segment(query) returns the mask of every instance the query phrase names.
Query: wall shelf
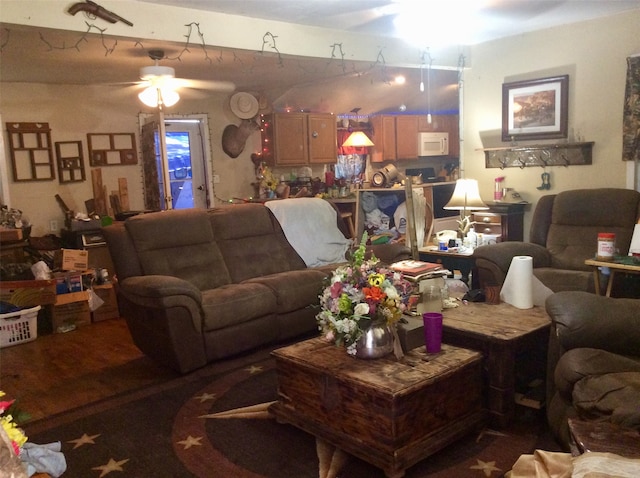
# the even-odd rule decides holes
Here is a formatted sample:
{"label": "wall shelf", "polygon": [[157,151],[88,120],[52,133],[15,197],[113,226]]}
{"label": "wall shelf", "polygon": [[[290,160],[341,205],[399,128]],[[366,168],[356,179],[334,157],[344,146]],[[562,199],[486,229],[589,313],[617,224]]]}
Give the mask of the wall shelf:
{"label": "wall shelf", "polygon": [[485,154],[485,167],[490,168],[498,168],[503,169],[509,167],[538,167],[557,166],[592,165],[592,149],[595,142],[581,142],[575,143],[517,146],[481,149]]}

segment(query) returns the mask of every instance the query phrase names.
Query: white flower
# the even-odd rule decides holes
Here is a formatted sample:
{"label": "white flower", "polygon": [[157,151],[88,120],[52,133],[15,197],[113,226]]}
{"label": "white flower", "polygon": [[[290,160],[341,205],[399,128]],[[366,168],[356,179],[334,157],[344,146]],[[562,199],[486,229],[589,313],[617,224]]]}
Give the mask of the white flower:
{"label": "white flower", "polygon": [[368,314],[370,310],[369,304],[365,303],[360,303],[355,306],[354,310],[354,314],[357,316],[363,316]]}
{"label": "white flower", "polygon": [[391,299],[399,299],[400,297],[396,288],[392,285],[388,285],[383,289],[385,294]]}

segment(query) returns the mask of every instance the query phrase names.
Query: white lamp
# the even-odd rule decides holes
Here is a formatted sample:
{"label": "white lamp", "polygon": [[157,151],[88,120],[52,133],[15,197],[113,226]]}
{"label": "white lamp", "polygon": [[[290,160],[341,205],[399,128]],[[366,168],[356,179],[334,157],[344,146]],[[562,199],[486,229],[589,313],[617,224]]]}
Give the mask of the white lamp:
{"label": "white lamp", "polygon": [[369,147],[374,146],[374,143],[370,140],[368,136],[361,131],[353,131],[350,135],[341,146],[346,147]]}
{"label": "white lamp", "polygon": [[482,201],[479,193],[479,189],[477,180],[471,179],[457,179],[454,191],[450,200],[443,208],[449,210],[460,210],[459,233],[463,239],[473,223],[470,219],[469,215],[467,215],[467,211],[476,210],[485,210],[490,208]]}

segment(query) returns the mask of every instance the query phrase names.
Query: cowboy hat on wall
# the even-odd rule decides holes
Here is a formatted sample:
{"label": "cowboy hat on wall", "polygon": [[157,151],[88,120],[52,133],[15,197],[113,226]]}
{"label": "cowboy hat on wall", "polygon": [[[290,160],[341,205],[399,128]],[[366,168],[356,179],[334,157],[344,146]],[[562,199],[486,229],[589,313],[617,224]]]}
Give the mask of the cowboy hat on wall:
{"label": "cowboy hat on wall", "polygon": [[258,99],[252,94],[244,92],[239,92],[231,95],[229,102],[232,113],[239,118],[244,120],[253,118],[257,116],[260,110]]}

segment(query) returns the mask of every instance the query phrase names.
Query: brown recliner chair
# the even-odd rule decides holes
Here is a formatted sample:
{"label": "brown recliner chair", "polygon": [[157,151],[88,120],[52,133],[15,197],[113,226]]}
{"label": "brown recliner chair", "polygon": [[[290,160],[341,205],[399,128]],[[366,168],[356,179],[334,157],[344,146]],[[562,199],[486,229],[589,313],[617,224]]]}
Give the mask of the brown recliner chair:
{"label": "brown recliner chair", "polygon": [[600,232],[615,233],[618,252],[622,255],[628,254],[634,227],[640,216],[640,192],[633,190],[610,188],[571,190],[541,197],[535,209],[530,228],[530,242],[505,242],[478,247],[473,253],[480,287],[503,284],[513,256],[533,256],[534,274],[542,283],[555,292],[570,290],[595,292],[593,270],[583,262],[587,259],[594,258],[597,250],[597,237]]}
{"label": "brown recliner chair", "polygon": [[547,360],[547,421],[556,439],[567,450],[570,442],[567,419],[577,417],[583,420],[606,421],[640,431],[640,299],[611,298],[580,291],[566,291],[551,295],[546,302],[546,310],[552,321]]}

